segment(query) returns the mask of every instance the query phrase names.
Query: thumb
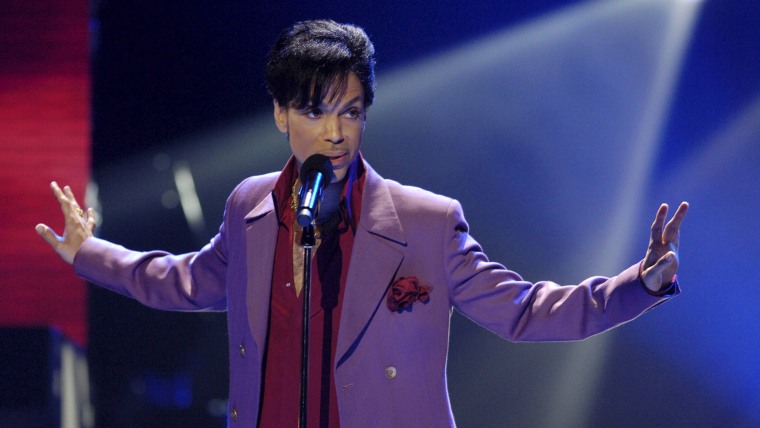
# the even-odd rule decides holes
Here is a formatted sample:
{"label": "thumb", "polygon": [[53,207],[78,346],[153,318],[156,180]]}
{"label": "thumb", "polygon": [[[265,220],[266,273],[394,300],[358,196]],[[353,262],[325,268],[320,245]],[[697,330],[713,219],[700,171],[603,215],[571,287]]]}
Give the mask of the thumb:
{"label": "thumb", "polygon": [[52,247],[55,249],[59,242],[59,238],[51,228],[44,224],[38,224],[35,228],[36,232]]}

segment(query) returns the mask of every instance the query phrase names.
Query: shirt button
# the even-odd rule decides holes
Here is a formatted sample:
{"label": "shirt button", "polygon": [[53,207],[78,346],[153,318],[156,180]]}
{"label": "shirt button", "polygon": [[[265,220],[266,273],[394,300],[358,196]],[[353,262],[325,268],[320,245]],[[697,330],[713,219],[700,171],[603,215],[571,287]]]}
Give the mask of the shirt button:
{"label": "shirt button", "polygon": [[392,366],[387,366],[389,367],[385,368],[385,374],[388,379],[392,379],[396,378],[397,374],[397,370],[396,367]]}
{"label": "shirt button", "polygon": [[240,354],[242,358],[245,358],[246,354],[246,350],[244,345],[242,343],[239,347]]}
{"label": "shirt button", "polygon": [[236,422],[238,418],[238,413],[236,408],[232,408],[230,412],[230,417],[233,422]]}

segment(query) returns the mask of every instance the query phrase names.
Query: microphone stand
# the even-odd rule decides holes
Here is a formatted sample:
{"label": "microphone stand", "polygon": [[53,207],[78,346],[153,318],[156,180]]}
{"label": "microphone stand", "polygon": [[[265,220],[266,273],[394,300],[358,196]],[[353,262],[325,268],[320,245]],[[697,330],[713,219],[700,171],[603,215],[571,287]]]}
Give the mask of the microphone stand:
{"label": "microphone stand", "polygon": [[302,319],[302,343],[300,397],[299,428],[305,428],[307,421],[307,404],[309,357],[311,282],[311,274],[312,250],[316,243],[314,227],[315,220],[321,199],[321,192],[329,183],[333,173],[332,164],[329,158],[321,154],[314,154],[305,159],[298,176],[305,179],[299,193],[299,208],[296,214],[296,220],[303,228],[301,243],[304,249],[303,278],[302,294],[303,298]]}
{"label": "microphone stand", "polygon": [[301,239],[301,243],[304,249],[303,278],[302,294],[303,298],[302,315],[302,342],[301,365],[300,400],[299,428],[305,428],[307,419],[307,397],[309,347],[310,323],[311,273],[312,250],[316,243],[314,228],[313,223],[304,227]]}

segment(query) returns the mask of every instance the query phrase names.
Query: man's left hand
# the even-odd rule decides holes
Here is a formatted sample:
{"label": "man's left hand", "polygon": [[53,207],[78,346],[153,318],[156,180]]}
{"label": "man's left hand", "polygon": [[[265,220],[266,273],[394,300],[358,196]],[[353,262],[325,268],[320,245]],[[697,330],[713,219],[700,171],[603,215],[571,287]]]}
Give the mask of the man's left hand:
{"label": "man's left hand", "polygon": [[651,228],[650,243],[642,267],[641,279],[645,286],[653,292],[658,292],[670,285],[677,271],[679,263],[678,253],[680,230],[681,224],[689,207],[688,202],[682,202],[671,219],[665,224],[668,212],[668,204],[662,204],[659,208]]}

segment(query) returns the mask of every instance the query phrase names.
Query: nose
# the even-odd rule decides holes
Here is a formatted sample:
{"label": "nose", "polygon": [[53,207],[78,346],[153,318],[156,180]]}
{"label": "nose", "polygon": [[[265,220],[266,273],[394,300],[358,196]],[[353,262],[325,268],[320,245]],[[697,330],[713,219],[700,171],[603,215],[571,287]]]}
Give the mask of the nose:
{"label": "nose", "polygon": [[344,138],[342,132],[342,128],[340,118],[334,116],[330,116],[326,118],[325,124],[324,135],[324,139],[334,144],[338,144],[343,142]]}

